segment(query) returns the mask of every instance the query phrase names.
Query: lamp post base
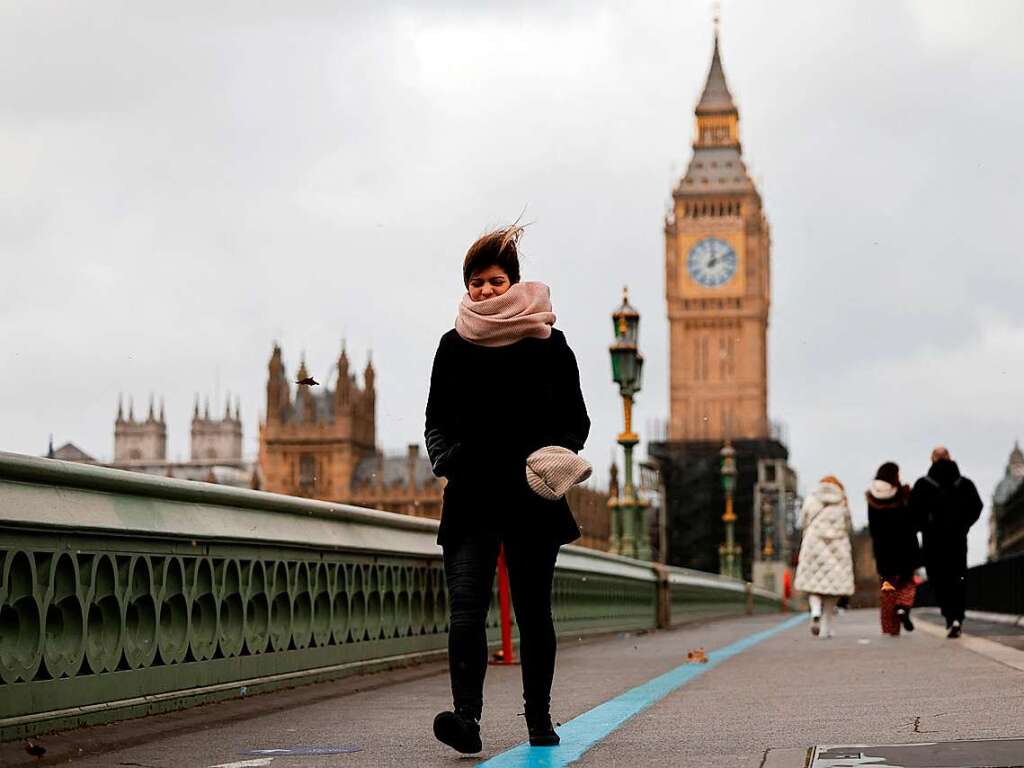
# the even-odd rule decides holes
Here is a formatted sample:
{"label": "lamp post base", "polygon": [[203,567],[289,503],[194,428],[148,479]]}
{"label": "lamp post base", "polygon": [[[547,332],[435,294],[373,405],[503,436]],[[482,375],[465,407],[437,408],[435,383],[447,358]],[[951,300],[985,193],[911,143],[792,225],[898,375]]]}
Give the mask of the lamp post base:
{"label": "lamp post base", "polygon": [[741,565],[742,561],[742,549],[737,545],[724,544],[719,547],[720,565],[720,575],[738,579],[742,579]]}

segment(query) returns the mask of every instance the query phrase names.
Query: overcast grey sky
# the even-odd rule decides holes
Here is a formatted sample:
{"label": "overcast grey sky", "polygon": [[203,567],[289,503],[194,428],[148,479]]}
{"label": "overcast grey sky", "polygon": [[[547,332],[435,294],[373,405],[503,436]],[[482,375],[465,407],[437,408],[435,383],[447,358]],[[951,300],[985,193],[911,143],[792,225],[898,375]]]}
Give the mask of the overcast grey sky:
{"label": "overcast grey sky", "polygon": [[[192,396],[241,395],[247,453],[254,454],[271,344],[281,342],[290,374],[304,349],[313,374],[326,379],[344,340],[360,369],[370,349],[378,372],[378,443],[393,450],[420,439],[430,363],[438,337],[451,325],[461,291],[460,260],[475,235],[526,212],[524,278],[549,282],[559,324],[576,350],[594,426],[586,452],[604,479],[621,416],[606,357],[611,313],[626,282],[640,311],[647,366],[636,423],[665,418],[668,407],[662,220],[673,186],[689,160],[693,113],[711,57],[711,10],[708,2],[423,3],[0,2],[0,449],[40,455],[50,434],[109,460],[118,392],[134,397],[138,414],[151,392],[166,398],[171,456],[186,457]],[[910,479],[924,471],[932,444],[945,441],[987,500],[1024,425],[1024,263],[1019,254],[1024,180],[1024,2],[745,2],[725,0],[722,12],[722,61],[740,112],[744,155],[763,195],[773,234],[773,306],[770,333],[770,412],[788,425],[792,458],[806,490],[819,475],[835,472],[848,484],[857,521],[866,519],[860,490],[883,460],[896,459]],[[988,512],[972,534],[972,560],[983,556]]]}

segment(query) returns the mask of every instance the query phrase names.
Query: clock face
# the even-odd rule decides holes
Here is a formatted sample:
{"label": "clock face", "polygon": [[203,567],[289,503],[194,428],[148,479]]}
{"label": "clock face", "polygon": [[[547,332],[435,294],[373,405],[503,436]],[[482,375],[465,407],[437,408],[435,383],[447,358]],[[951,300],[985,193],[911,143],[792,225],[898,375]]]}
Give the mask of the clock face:
{"label": "clock face", "polygon": [[719,238],[706,238],[697,242],[690,251],[687,258],[687,269],[692,279],[702,286],[714,288],[724,285],[732,279],[737,269],[737,257],[735,252],[729,244]]}

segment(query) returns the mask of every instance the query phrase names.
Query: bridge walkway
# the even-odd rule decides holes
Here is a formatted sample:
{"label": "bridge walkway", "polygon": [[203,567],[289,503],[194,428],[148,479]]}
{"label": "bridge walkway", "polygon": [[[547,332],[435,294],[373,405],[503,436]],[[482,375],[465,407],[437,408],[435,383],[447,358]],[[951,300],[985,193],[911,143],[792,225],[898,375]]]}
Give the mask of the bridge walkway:
{"label": "bridge walkway", "polygon": [[[854,611],[840,618],[837,636],[829,640],[812,638],[806,622],[777,615],[733,619],[644,634],[620,634],[597,640],[561,641],[552,715],[563,724],[563,747],[553,750],[516,748],[525,738],[518,667],[491,667],[487,679],[483,754],[462,758],[433,740],[430,727],[433,714],[446,706],[450,697],[445,665],[437,663],[343,680],[39,739],[51,750],[41,764],[69,761],[84,768],[117,767],[158,768],[229,766],[235,768],[341,766],[551,766],[571,764],[588,767],[801,768],[809,746],[833,744],[899,744],[968,739],[1024,738],[1024,672],[926,629],[896,639],[879,636],[875,611]],[[33,764],[15,743],[0,746],[0,765]],[[702,647],[712,660],[708,665],[687,664],[688,652]]]}

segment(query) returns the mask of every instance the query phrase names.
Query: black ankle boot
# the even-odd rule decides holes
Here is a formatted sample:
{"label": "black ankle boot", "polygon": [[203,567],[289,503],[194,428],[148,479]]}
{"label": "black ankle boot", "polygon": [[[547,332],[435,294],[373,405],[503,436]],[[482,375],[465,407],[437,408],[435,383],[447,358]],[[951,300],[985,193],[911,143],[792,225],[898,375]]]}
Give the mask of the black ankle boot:
{"label": "black ankle boot", "polygon": [[480,713],[461,707],[452,712],[446,711],[438,714],[435,718],[433,724],[433,731],[436,738],[443,743],[461,753],[468,754],[476,753],[482,750],[480,735],[479,719]]}
{"label": "black ankle boot", "polygon": [[906,608],[899,608],[897,611],[897,616],[903,627],[906,631],[911,632],[915,629],[914,625],[910,617],[910,609]]}
{"label": "black ankle boot", "polygon": [[540,713],[526,715],[530,745],[536,747],[551,746],[555,746],[560,743],[560,739],[558,735],[555,731],[549,713],[545,711]]}

